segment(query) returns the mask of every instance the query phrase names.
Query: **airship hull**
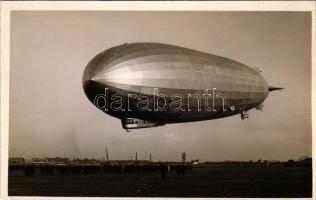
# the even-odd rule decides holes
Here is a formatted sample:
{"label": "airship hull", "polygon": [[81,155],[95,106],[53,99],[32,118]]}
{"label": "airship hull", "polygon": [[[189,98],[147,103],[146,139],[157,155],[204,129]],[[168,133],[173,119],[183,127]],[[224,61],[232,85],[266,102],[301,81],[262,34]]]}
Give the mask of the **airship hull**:
{"label": "airship hull", "polygon": [[269,86],[258,70],[252,68],[233,60],[181,47],[171,45],[154,43],[132,43],[111,48],[99,54],[89,62],[84,72],[83,83],[84,90],[89,100],[106,113],[120,119],[135,118],[160,123],[170,123],[185,122],[214,119],[234,115],[253,108],[262,103],[267,97],[269,93]]}

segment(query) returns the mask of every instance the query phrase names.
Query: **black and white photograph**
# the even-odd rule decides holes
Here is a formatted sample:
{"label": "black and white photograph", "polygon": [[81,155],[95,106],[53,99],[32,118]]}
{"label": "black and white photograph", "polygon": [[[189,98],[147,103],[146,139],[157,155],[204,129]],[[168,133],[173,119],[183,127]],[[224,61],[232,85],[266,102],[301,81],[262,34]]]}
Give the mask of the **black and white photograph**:
{"label": "black and white photograph", "polygon": [[309,11],[213,11],[210,6],[210,11],[204,10],[65,10],[15,10],[10,12],[9,87],[8,104],[8,196],[71,197],[126,197],[219,198],[312,198],[313,190],[312,145],[312,35],[313,13]]}

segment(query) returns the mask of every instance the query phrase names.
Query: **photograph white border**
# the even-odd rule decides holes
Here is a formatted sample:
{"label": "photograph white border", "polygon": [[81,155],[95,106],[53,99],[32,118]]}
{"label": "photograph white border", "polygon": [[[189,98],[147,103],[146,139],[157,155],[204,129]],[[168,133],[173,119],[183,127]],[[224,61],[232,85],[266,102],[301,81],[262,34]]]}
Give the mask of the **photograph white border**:
{"label": "photograph white border", "polygon": [[[138,11],[310,11],[312,14],[312,96],[311,104],[312,108],[312,158],[315,154],[315,136],[316,132],[315,128],[316,120],[315,108],[316,102],[316,92],[315,88],[316,84],[315,75],[316,75],[315,56],[315,1],[213,1],[209,2],[183,1],[156,1],[144,2],[136,1],[132,2],[122,1],[119,2],[115,1],[60,1],[56,2],[50,1],[19,1],[11,2],[1,1],[1,8],[1,72],[1,102],[0,143],[0,158],[1,162],[0,167],[0,198],[8,198],[8,158],[9,130],[9,82],[10,52],[10,16],[12,11],[50,11]],[[315,161],[313,158],[313,183],[316,179]],[[11,199],[34,199],[34,197],[9,197]],[[39,197],[35,199],[62,199],[58,197]],[[316,197],[315,188],[315,183],[313,186],[313,197]],[[78,198],[77,199],[97,199],[89,197]],[[136,198],[114,198],[117,199],[138,199]],[[173,198],[154,198],[157,199],[175,199]],[[114,199],[104,197],[100,199]],[[150,198],[141,198],[145,200]]]}

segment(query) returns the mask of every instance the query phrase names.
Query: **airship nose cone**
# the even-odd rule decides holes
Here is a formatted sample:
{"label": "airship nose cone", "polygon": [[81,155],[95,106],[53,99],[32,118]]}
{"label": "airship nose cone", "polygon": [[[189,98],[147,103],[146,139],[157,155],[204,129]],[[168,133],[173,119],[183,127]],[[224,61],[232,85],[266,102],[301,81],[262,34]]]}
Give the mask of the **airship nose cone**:
{"label": "airship nose cone", "polygon": [[91,70],[88,70],[88,66],[87,66],[83,74],[82,82],[83,88],[85,93],[88,97],[90,99],[88,94],[91,89],[92,83],[93,85],[91,78],[92,80],[92,75],[88,72]]}
{"label": "airship nose cone", "polygon": [[102,68],[101,69],[99,62],[100,64],[100,58],[97,58],[101,56],[97,55],[96,57],[89,62],[84,71],[82,79],[83,86],[84,86],[90,82],[95,77],[97,73],[99,73]]}
{"label": "airship nose cone", "polygon": [[96,95],[105,93],[104,92],[104,86],[103,88],[101,84],[100,86],[100,81],[96,80],[98,76],[98,75],[104,68],[104,64],[105,58],[106,60],[108,56],[103,52],[98,55],[89,62],[84,71],[82,79],[82,85],[85,93],[88,98],[91,102],[94,102],[94,99]]}

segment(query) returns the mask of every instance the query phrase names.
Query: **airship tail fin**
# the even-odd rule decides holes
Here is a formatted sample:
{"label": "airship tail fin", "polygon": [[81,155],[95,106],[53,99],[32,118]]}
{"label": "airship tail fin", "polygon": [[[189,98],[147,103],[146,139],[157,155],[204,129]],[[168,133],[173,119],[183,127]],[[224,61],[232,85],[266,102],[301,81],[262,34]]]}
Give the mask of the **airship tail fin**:
{"label": "airship tail fin", "polygon": [[285,88],[279,87],[275,87],[269,86],[269,92],[277,90],[281,91],[281,90]]}

